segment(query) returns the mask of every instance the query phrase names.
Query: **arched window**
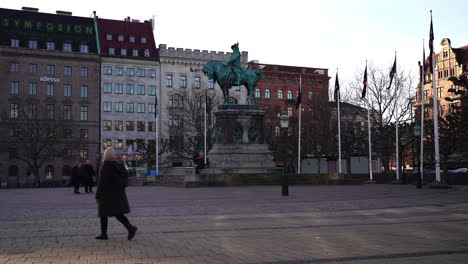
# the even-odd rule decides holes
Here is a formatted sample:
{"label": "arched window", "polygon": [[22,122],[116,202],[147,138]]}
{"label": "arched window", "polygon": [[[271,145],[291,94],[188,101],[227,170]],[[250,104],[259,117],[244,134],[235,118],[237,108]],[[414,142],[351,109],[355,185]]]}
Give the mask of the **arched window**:
{"label": "arched window", "polygon": [[197,107],[203,109],[205,108],[205,99],[207,102],[207,109],[209,110],[211,106],[212,102],[212,99],[208,96],[201,95],[203,96],[199,96],[197,102]]}
{"label": "arched window", "polygon": [[274,132],[275,130],[274,135],[276,136],[280,136],[280,127],[279,126],[275,126],[275,128]]}
{"label": "arched window", "polygon": [[261,92],[259,88],[256,88],[255,92],[255,96],[256,98],[260,98],[261,96]]}
{"label": "arched window", "polygon": [[271,90],[267,89],[265,91],[265,98],[269,99],[271,96],[270,91]]}
{"label": "arched window", "polygon": [[283,91],[282,90],[278,90],[278,99],[283,99]]}
{"label": "arched window", "polygon": [[174,108],[182,108],[184,107],[184,103],[183,98],[182,96],[178,94],[173,94],[175,95],[171,95],[170,98],[169,107]]}
{"label": "arched window", "polygon": [[10,165],[8,172],[9,172],[8,175],[10,177],[17,177],[18,175],[18,167],[14,165],[12,165],[11,167]]}
{"label": "arched window", "polygon": [[26,175],[32,177],[34,177],[35,176],[33,168],[29,166],[27,169],[27,171]]}
{"label": "arched window", "polygon": [[45,171],[45,175],[46,179],[50,180],[53,179],[54,175],[54,170],[53,166],[49,165],[47,167],[46,165]]}
{"label": "arched window", "polygon": [[67,165],[65,165],[62,169],[62,176],[71,176],[72,172],[72,170],[71,166]]}
{"label": "arched window", "polygon": [[293,100],[293,94],[291,90],[288,90],[287,95],[287,99],[291,100],[292,98]]}

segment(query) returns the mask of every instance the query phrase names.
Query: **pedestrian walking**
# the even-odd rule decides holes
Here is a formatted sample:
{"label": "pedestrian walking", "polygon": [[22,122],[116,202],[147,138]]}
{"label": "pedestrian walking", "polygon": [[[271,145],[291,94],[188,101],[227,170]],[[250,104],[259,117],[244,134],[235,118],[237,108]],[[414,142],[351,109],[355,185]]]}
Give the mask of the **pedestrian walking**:
{"label": "pedestrian walking", "polygon": [[86,164],[83,166],[82,171],[83,179],[86,193],[91,193],[93,192],[92,189],[94,183],[93,181],[93,177],[95,174],[93,167],[91,164],[92,163],[88,160],[86,160]]}
{"label": "pedestrian walking", "polygon": [[82,166],[81,162],[77,162],[77,163],[72,169],[71,183],[74,187],[74,193],[76,194],[80,194],[79,189],[82,180],[81,178],[82,174],[81,173],[81,166]]}
{"label": "pedestrian walking", "polygon": [[116,161],[114,151],[112,147],[108,147],[104,152],[103,165],[100,171],[96,193],[96,197],[98,208],[98,215],[100,218],[101,230],[101,234],[95,237],[96,239],[103,240],[107,240],[108,238],[107,233],[108,217],[114,217],[124,225],[128,232],[128,240],[131,240],[135,235],[138,227],[131,225],[128,219],[124,214],[130,213],[130,209],[125,189],[128,184],[128,174],[123,164]]}

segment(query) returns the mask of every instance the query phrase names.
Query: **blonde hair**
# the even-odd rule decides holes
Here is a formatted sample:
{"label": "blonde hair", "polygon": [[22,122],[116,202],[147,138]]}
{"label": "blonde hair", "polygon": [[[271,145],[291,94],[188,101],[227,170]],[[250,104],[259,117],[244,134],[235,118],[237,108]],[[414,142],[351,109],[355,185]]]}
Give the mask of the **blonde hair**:
{"label": "blonde hair", "polygon": [[113,148],[112,147],[108,147],[104,152],[103,158],[103,162],[107,160],[110,160],[115,159],[115,153]]}

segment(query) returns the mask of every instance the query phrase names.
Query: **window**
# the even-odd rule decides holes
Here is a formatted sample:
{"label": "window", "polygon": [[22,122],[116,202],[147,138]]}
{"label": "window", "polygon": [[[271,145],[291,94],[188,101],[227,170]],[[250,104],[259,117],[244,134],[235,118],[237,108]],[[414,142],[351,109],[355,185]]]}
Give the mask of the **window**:
{"label": "window", "polygon": [[104,75],[112,75],[112,67],[110,66],[104,66],[103,73],[104,71]]}
{"label": "window", "polygon": [[278,90],[278,99],[283,99],[283,91],[282,90]]}
{"label": "window", "polygon": [[450,70],[450,76],[454,76],[455,74],[455,70],[456,69],[452,68]]}
{"label": "window", "polygon": [[72,66],[64,66],[64,68],[63,72],[65,76],[71,76],[72,74]]}
{"label": "window", "polygon": [[103,92],[106,93],[112,93],[112,84],[110,83],[104,83],[103,88]]}
{"label": "window", "polygon": [[64,43],[63,46],[63,51],[66,52],[71,52],[72,50],[72,44],[70,43]]}
{"label": "window", "polygon": [[145,49],[144,52],[144,57],[150,57],[150,53],[148,49]]}
{"label": "window", "polygon": [[119,42],[123,42],[124,40],[124,35],[119,34],[118,36],[118,40]]}
{"label": "window", "polygon": [[15,103],[14,104],[10,104],[10,118],[18,118],[19,112],[19,105]]}
{"label": "window", "polygon": [[201,82],[199,81],[201,81],[199,76],[196,76],[194,79],[194,87],[196,88],[200,88],[201,86]]}
{"label": "window", "polygon": [[19,47],[19,40],[17,39],[11,39],[11,47],[12,47],[16,48]]}
{"label": "window", "polygon": [[125,56],[127,55],[127,50],[125,48],[121,48],[120,52],[121,50],[120,55]]}
{"label": "window", "polygon": [[17,63],[11,63],[10,66],[10,72],[19,72],[19,64]]}
{"label": "window", "polygon": [[145,95],[145,86],[143,85],[138,85],[137,88],[137,94],[140,95]]}
{"label": "window", "polygon": [[80,158],[84,160],[87,160],[88,158],[88,149],[85,148],[81,148],[80,151]]}
{"label": "window", "polygon": [[156,86],[149,85],[148,88],[148,95],[153,96],[157,95],[156,94]]}
{"label": "window", "polygon": [[255,91],[255,96],[256,98],[260,98],[261,96],[261,92],[259,88],[256,88]]}
{"label": "window", "polygon": [[38,47],[38,41],[36,40],[29,40],[28,43],[28,47],[32,49],[37,49]]}
{"label": "window", "polygon": [[19,82],[17,81],[12,81],[10,85],[10,94],[13,95],[18,95],[19,93]]}
{"label": "window", "polygon": [[137,69],[137,76],[140,77],[144,77],[145,75],[145,69]]}
{"label": "window", "polygon": [[290,118],[292,115],[292,107],[288,107],[287,109],[287,113]]}
{"label": "window", "polygon": [[183,98],[182,96],[178,94],[173,94],[175,95],[171,95],[170,98],[169,107],[176,108],[183,108],[184,105]]}
{"label": "window", "polygon": [[115,149],[122,149],[123,147],[123,140],[121,139],[115,139],[114,144]]}
{"label": "window", "polygon": [[235,91],[240,91],[241,90],[241,86],[239,85],[235,86],[233,87],[235,87]]}
{"label": "window", "polygon": [[86,85],[81,85],[80,88],[80,97],[88,97],[88,86]]}
{"label": "window", "polygon": [[132,52],[132,56],[139,56],[139,53],[137,49],[133,49]]}
{"label": "window", "polygon": [[123,131],[123,121],[117,120],[116,119],[115,124],[114,130],[117,131]]}
{"label": "window", "polygon": [[55,74],[55,65],[47,65],[47,74]]}
{"label": "window", "polygon": [[290,90],[288,90],[287,95],[287,99],[292,100],[293,98],[293,92]]}
{"label": "window", "polygon": [[141,43],[145,44],[147,41],[146,37],[141,37]]}
{"label": "window", "polygon": [[137,109],[138,113],[145,113],[145,104],[143,103],[138,103],[137,105]]}
{"label": "window", "polygon": [[50,119],[54,119],[54,105],[52,104],[48,104],[47,107],[47,118]]}
{"label": "window", "polygon": [[103,120],[103,130],[106,131],[111,131],[112,129],[112,121],[108,120]]}
{"label": "window", "polygon": [[88,138],[88,129],[80,129],[80,138]]}
{"label": "window", "polygon": [[132,84],[127,84],[126,87],[126,93],[128,94],[132,94],[133,96],[134,92],[134,85]]}
{"label": "window", "polygon": [[115,94],[122,94],[123,92],[123,84],[115,84]]}
{"label": "window", "polygon": [[112,111],[112,102],[104,102],[103,110],[104,112],[108,112]]}
{"label": "window", "polygon": [[126,121],[126,131],[134,131],[134,121]]}
{"label": "window", "polygon": [[88,75],[88,67],[81,67],[80,72],[80,76],[83,77],[87,77]]}
{"label": "window", "polygon": [[35,95],[33,96],[37,95],[37,83],[29,83],[29,95]]}
{"label": "window", "polygon": [[129,113],[133,113],[134,111],[134,103],[126,103],[126,112]]}
{"label": "window", "polygon": [[172,87],[172,77],[174,76],[170,75],[166,75],[166,86],[168,87]]}
{"label": "window", "polygon": [[179,127],[183,126],[183,120],[181,115],[170,115],[169,118],[169,124],[170,126]]}
{"label": "window", "polygon": [[64,128],[63,132],[64,136],[64,138],[72,138],[73,134],[73,133],[72,129],[68,128]]}
{"label": "window", "polygon": [[[72,156],[72,150],[68,148],[64,148],[63,153],[64,158],[67,159],[71,158]],[[71,176],[71,167],[67,165],[66,166],[65,164],[64,169],[63,175]],[[69,169],[69,171],[66,175],[65,173],[65,169],[66,167],[68,171]]]}
{"label": "window", "polygon": [[53,42],[46,42],[46,49],[49,50],[55,50],[56,46],[55,48],[55,43]]}
{"label": "window", "polygon": [[148,106],[148,113],[155,113],[155,104],[153,104],[149,103]]}
{"label": "window", "polygon": [[443,94],[443,87],[437,87],[437,96],[438,98],[442,98]]}
{"label": "window", "polygon": [[32,73],[37,73],[37,64],[29,64],[29,72]]}
{"label": "window", "polygon": [[106,33],[106,40],[112,40],[112,34],[108,33],[107,35]]}
{"label": "window", "polygon": [[110,47],[108,52],[110,56],[111,55],[115,55],[115,48],[111,47]]}
{"label": "window", "polygon": [[53,166],[49,165],[47,167],[46,165],[45,172],[46,179],[50,180],[53,179],[54,174],[54,170]]}
{"label": "window", "polygon": [[114,105],[114,111],[117,112],[123,112],[123,102],[115,102]]}
{"label": "window", "polygon": [[28,118],[36,118],[37,116],[37,104],[29,104]]}
{"label": "window", "polygon": [[145,121],[137,121],[137,131],[142,132],[146,131],[145,130]]}
{"label": "window", "polygon": [[129,76],[134,76],[134,68],[127,68],[126,71],[126,75]]}
{"label": "window", "polygon": [[156,132],[156,122],[148,122],[148,131],[151,132]]}
{"label": "window", "polygon": [[149,69],[148,72],[148,77],[151,78],[156,78],[156,70],[153,69]]}
{"label": "window", "polygon": [[84,121],[88,120],[88,106],[80,106],[80,120]]}
{"label": "window", "polygon": [[112,146],[112,142],[111,139],[104,139],[103,141],[103,145],[104,149],[105,149]]}
{"label": "window", "polygon": [[313,92],[311,91],[309,91],[308,94],[308,99],[311,100],[312,100],[313,96]]}
{"label": "window", "polygon": [[63,106],[64,116],[64,120],[71,120],[71,105],[65,105]]}
{"label": "window", "polygon": [[130,43],[135,43],[135,36],[130,36],[129,39]]}
{"label": "window", "polygon": [[49,96],[54,96],[55,94],[55,85],[53,84],[47,84],[46,89],[46,95]]}
{"label": "window", "polygon": [[208,88],[210,89],[214,89],[214,81],[212,80],[208,80]]}
{"label": "window", "polygon": [[83,53],[87,53],[89,52],[89,48],[88,45],[83,44],[81,45],[80,46],[80,52]]}
{"label": "window", "polygon": [[265,92],[265,98],[269,99],[271,97],[271,93],[269,89],[266,89]]}
{"label": "window", "polygon": [[67,84],[65,84],[64,87],[64,96],[67,97],[71,96],[72,92],[72,86]]}
{"label": "window", "polygon": [[186,88],[187,86],[187,76],[185,75],[183,75],[179,78],[181,78],[180,81],[180,87],[182,88]]}
{"label": "window", "polygon": [[118,76],[123,76],[123,68],[121,67],[115,67],[115,75]]}

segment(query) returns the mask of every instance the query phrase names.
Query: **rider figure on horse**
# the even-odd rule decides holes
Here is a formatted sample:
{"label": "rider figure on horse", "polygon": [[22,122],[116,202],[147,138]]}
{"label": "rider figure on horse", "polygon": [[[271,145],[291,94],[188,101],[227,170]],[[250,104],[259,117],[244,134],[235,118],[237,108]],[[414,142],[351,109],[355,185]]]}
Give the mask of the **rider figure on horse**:
{"label": "rider figure on horse", "polygon": [[242,71],[241,63],[240,61],[241,55],[239,50],[238,43],[236,43],[232,45],[231,48],[233,51],[233,52],[230,57],[230,58],[227,63],[228,66],[233,70],[235,77],[235,85],[240,85],[240,79]]}

